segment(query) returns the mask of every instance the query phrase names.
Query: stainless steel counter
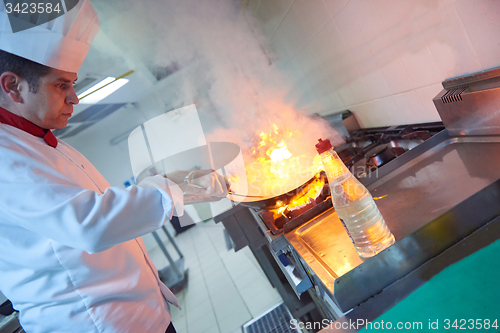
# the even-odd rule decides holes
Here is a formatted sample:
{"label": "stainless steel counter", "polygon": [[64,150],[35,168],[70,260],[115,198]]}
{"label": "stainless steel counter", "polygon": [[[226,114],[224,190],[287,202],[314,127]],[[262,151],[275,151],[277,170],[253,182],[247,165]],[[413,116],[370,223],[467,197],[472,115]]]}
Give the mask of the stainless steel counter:
{"label": "stainless steel counter", "polygon": [[[333,208],[285,235],[302,259],[313,280],[323,284],[330,298],[345,312],[356,307],[398,280],[404,277],[426,262],[435,257],[490,221],[500,214],[500,193],[495,186],[487,187],[500,179],[500,136],[478,137],[462,137],[452,138],[444,131],[380,169],[379,177],[364,181],[374,197],[382,197],[377,204],[389,227],[396,238],[396,243],[373,258],[363,261],[357,254]],[[467,200],[475,195],[476,200]],[[481,195],[481,200],[477,200],[477,195]],[[461,205],[462,209],[452,209]]]}
{"label": "stainless steel counter", "polygon": [[410,234],[446,212],[456,205],[500,178],[500,137],[458,137],[446,139],[409,162],[397,168],[389,174],[372,183],[368,187],[374,197],[385,197],[377,202],[378,206],[396,238],[400,239]]}

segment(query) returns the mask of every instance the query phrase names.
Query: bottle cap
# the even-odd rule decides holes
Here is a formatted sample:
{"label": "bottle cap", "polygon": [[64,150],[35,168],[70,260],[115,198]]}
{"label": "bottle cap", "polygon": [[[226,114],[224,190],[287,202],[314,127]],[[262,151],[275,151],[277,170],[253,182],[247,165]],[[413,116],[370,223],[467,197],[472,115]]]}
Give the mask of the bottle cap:
{"label": "bottle cap", "polygon": [[332,147],[331,143],[329,139],[323,140],[320,138],[318,143],[315,146],[318,153],[319,154],[321,154],[326,151],[332,148]]}

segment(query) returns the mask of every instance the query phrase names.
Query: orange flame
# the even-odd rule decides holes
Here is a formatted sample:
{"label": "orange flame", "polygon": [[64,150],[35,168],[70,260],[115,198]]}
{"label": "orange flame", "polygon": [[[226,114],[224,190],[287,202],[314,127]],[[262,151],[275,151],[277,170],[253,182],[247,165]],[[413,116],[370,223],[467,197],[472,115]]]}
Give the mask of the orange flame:
{"label": "orange flame", "polygon": [[254,140],[252,145],[243,152],[246,166],[247,181],[251,192],[256,195],[273,196],[288,192],[294,189],[291,183],[295,183],[297,179],[303,179],[311,176],[324,169],[318,154],[313,160],[311,154],[300,151],[301,138],[302,134],[299,130],[291,130],[274,123],[269,125],[268,129],[259,133]]}
{"label": "orange flame", "polygon": [[275,214],[275,218],[279,215],[283,215],[287,211],[293,211],[300,208],[304,207],[315,200],[320,196],[322,191],[325,184],[325,178],[317,174],[312,182],[302,189],[302,191],[287,205],[281,202],[281,204],[277,204],[278,208],[271,211]]}
{"label": "orange flame", "polygon": [[299,196],[293,200],[289,203],[288,208],[290,210],[298,209],[303,207],[316,199],[321,193],[325,184],[325,179],[320,177],[316,176],[316,179],[305,189],[305,193],[301,196]]}

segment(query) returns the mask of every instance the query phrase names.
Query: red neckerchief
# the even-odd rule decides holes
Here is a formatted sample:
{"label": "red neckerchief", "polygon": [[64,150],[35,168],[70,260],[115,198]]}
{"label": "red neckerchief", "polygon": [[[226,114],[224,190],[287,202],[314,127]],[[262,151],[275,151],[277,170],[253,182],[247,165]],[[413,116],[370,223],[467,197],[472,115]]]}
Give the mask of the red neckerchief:
{"label": "red neckerchief", "polygon": [[22,130],[30,134],[44,139],[45,142],[50,146],[55,148],[58,142],[55,136],[50,130],[44,129],[36,125],[24,118],[14,114],[0,107],[0,122],[17,128]]}

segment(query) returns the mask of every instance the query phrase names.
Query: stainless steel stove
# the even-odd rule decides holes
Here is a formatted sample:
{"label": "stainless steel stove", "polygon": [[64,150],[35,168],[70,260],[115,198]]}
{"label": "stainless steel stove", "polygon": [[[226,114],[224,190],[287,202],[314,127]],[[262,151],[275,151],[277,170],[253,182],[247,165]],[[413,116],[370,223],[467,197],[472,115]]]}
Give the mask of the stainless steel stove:
{"label": "stainless steel stove", "polygon": [[[295,319],[316,308],[315,315],[331,320],[373,320],[400,301],[426,281],[421,276],[431,277],[448,265],[497,239],[499,235],[490,232],[500,227],[500,147],[500,69],[443,82],[443,90],[434,101],[444,123],[432,123],[351,131],[344,145],[336,149],[343,160],[372,193],[387,224],[396,238],[395,244],[370,259],[362,260],[357,254],[333,208],[316,205],[294,220],[289,221],[273,232],[263,217],[266,213],[239,206],[217,217],[216,221],[222,221],[238,247],[249,245],[271,281],[276,286]],[[474,246],[463,246],[469,239],[474,239]],[[284,279],[288,284],[279,285]]]}

